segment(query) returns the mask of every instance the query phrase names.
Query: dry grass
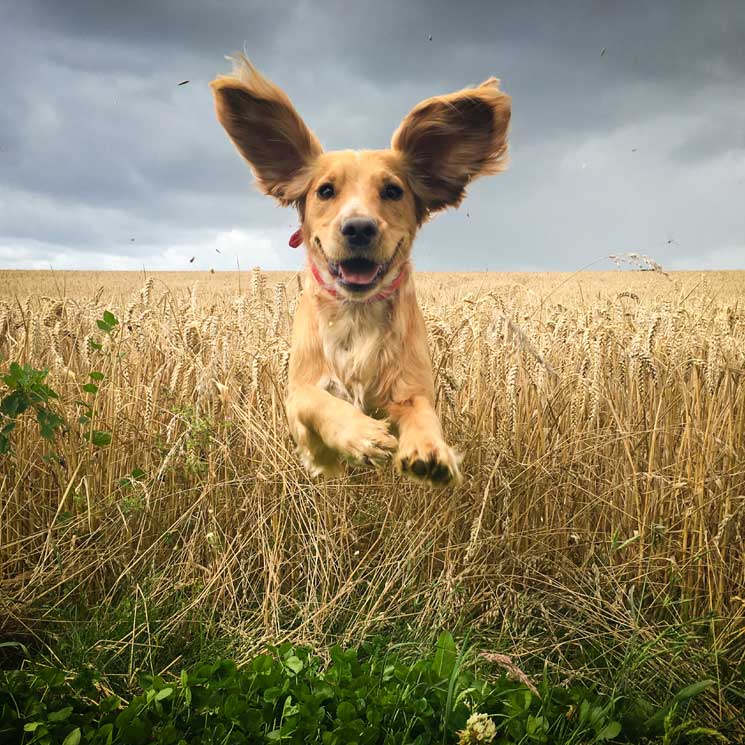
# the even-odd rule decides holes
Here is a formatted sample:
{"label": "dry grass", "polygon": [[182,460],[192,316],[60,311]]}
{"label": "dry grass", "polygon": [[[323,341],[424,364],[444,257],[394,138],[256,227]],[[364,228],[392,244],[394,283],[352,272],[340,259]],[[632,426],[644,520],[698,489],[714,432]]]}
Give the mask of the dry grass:
{"label": "dry grass", "polygon": [[[124,274],[0,272],[0,353],[4,358],[47,368],[71,431],[57,441],[55,459],[30,420],[15,432],[14,453],[0,460],[0,613],[11,627],[33,627],[42,614],[81,595],[106,599],[127,591],[142,606],[142,634],[148,608],[180,599],[163,632],[178,633],[195,614],[209,615],[244,642],[246,653],[266,639],[289,638],[316,643],[333,636],[348,640],[402,626],[418,632],[466,624],[500,637],[511,650],[562,659],[599,638],[615,640],[621,657],[630,639],[665,646],[664,629],[688,619],[710,619],[713,646],[742,661],[745,567],[745,273],[673,274],[622,272],[569,275],[425,275],[418,278],[437,375],[438,403],[449,440],[463,453],[464,486],[436,492],[402,481],[389,470],[354,470],[340,480],[314,483],[302,472],[289,440],[282,404],[292,312],[297,294],[296,276],[254,273],[238,280],[235,274]],[[96,428],[113,432],[113,445],[98,450],[77,435],[82,386],[93,369],[105,373],[95,405]],[[665,673],[687,684],[684,643]],[[95,327],[105,308],[122,322],[111,339]],[[134,468],[146,476],[128,480]]]}

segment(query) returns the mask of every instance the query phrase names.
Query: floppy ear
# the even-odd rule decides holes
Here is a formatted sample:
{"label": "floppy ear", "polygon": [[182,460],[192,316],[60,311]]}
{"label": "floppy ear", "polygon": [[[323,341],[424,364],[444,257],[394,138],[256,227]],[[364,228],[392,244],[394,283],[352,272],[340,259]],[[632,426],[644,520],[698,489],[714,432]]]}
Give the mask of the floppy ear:
{"label": "floppy ear", "polygon": [[298,114],[287,95],[269,80],[262,76],[244,55],[236,55],[231,75],[218,77],[210,83],[214,95],[217,117],[242,156],[247,160],[262,190],[286,205],[298,202],[307,191],[312,163],[323,152],[320,143]]}
{"label": "floppy ear", "polygon": [[419,103],[405,118],[393,136],[391,147],[404,155],[413,189],[418,198],[420,210],[420,220],[424,220],[428,212],[459,205],[465,195],[465,187],[473,178],[505,170],[507,163],[507,133],[511,109],[511,98],[499,89],[499,80],[491,78],[475,88],[468,88],[448,95],[433,97]]}

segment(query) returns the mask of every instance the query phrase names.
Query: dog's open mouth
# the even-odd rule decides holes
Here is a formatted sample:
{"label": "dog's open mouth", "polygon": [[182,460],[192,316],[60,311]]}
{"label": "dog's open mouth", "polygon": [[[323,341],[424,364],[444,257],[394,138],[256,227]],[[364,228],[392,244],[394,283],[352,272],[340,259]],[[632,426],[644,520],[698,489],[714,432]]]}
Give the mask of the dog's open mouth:
{"label": "dog's open mouth", "polygon": [[381,264],[365,258],[353,258],[338,262],[328,261],[329,271],[338,283],[348,289],[356,291],[365,291],[375,286],[386,271],[389,263]]}

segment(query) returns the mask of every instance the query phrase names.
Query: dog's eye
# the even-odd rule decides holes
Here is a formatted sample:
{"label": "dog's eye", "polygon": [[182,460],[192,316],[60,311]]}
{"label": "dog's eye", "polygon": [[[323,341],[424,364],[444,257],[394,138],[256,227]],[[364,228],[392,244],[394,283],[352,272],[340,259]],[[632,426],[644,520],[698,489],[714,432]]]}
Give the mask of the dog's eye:
{"label": "dog's eye", "polygon": [[317,190],[317,194],[320,199],[325,200],[331,199],[335,194],[334,186],[330,183],[323,183]]}
{"label": "dog's eye", "polygon": [[395,184],[389,184],[385,186],[381,195],[383,199],[391,200],[395,201],[400,200],[403,196],[403,192],[402,188]]}

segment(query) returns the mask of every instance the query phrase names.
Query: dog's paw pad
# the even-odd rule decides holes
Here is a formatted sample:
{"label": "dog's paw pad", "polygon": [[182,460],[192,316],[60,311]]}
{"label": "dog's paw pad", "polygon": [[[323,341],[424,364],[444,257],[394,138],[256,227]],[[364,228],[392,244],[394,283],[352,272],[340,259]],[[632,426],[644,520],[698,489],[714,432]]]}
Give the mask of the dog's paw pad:
{"label": "dog's paw pad", "polygon": [[420,459],[416,459],[409,464],[407,460],[407,467],[411,472],[411,473],[420,478],[425,478],[428,473],[428,466],[426,462]]}
{"label": "dog's paw pad", "polygon": [[406,455],[398,454],[397,465],[400,472],[417,480],[424,480],[439,485],[446,485],[452,483],[458,483],[462,480],[458,467],[458,458],[447,445],[437,445],[433,445],[428,447],[416,448],[414,454]]}
{"label": "dog's paw pad", "polygon": [[433,466],[430,475],[430,479],[434,482],[444,484],[448,483],[456,477],[456,473],[453,472],[449,466],[443,463],[437,462]]}

